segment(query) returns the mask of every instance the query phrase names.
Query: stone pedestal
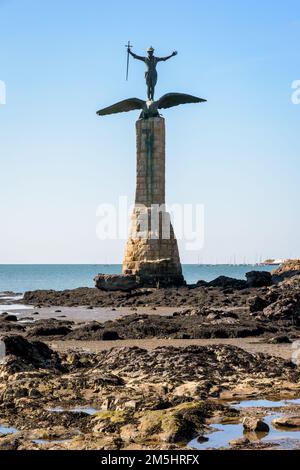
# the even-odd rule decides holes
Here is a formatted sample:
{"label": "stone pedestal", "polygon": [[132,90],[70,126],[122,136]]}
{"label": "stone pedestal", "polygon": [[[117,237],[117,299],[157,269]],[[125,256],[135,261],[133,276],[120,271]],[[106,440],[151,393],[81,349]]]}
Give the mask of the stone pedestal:
{"label": "stone pedestal", "polygon": [[169,214],[165,211],[165,120],[159,117],[138,120],[136,124],[137,150],[137,174],[135,208],[132,216],[130,236],[127,243],[123,265],[123,274],[137,276],[141,285],[152,286],[182,285],[184,283],[177,244]]}

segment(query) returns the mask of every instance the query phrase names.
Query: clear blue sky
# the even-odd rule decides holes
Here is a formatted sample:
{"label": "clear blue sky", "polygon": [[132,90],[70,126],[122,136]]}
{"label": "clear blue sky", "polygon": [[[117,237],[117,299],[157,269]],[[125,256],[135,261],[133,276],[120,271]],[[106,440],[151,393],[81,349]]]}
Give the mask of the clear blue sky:
{"label": "clear blue sky", "polygon": [[157,97],[169,91],[187,92],[206,98],[209,103],[166,110],[163,114],[167,120],[167,199],[169,203],[202,203],[205,207],[205,243],[202,251],[196,253],[181,251],[182,262],[197,262],[198,256],[205,262],[227,262],[235,254],[238,261],[255,261],[259,257],[300,257],[299,237],[300,227],[299,209],[300,191],[299,135],[300,107],[291,103],[291,83],[300,78],[300,0],[207,0],[165,1],[35,0],[0,0],[0,77],[7,85],[7,104],[0,107],[0,158],[1,163],[0,198],[1,204],[0,263],[86,263],[121,262],[125,241],[100,242],[96,236],[96,208],[101,202],[115,203],[120,195],[127,195],[133,201],[135,178],[135,146],[134,123],[139,114],[135,112],[101,119],[94,114],[98,108],[132,96],[145,97],[143,64],[131,61],[130,80],[125,82],[126,57],[124,45],[130,38],[138,54],[152,44],[159,56],[178,50],[178,57],[160,65]]}

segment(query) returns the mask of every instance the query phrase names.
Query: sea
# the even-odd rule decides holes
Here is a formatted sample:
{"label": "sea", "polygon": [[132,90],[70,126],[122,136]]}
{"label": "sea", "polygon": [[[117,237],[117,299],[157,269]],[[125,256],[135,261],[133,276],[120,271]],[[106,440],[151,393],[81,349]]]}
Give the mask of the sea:
{"label": "sea", "polygon": [[[72,289],[80,287],[94,287],[93,279],[98,273],[111,274],[117,274],[121,273],[122,266],[117,264],[98,264],[92,265],[78,264],[24,265],[0,265],[0,292],[5,292],[7,291],[22,294],[27,291],[43,289],[50,290],[59,290]],[[277,266],[253,265],[225,265],[183,264],[183,272],[185,279],[188,284],[193,284],[200,280],[210,281],[222,275],[232,277],[238,279],[245,279],[245,274],[250,271],[254,270],[261,271],[272,271]]]}

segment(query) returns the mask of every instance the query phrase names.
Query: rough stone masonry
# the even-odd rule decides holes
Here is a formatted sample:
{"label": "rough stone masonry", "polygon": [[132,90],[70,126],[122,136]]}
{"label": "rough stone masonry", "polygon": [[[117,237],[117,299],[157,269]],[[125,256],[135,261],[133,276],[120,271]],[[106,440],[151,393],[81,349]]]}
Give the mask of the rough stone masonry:
{"label": "rough stone masonry", "polygon": [[123,265],[123,275],[137,275],[141,285],[153,286],[182,285],[184,282],[177,244],[169,214],[165,208],[165,120],[160,116],[147,119],[139,119],[136,123],[137,153],[137,163],[135,207],[132,215],[130,236],[127,243]]}

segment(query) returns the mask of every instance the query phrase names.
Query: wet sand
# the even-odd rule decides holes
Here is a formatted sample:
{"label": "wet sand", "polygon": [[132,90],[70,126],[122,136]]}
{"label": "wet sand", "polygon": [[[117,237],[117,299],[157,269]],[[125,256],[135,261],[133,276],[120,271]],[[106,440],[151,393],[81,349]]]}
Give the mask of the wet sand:
{"label": "wet sand", "polygon": [[[159,307],[155,308],[147,307],[123,307],[117,308],[97,307],[90,309],[84,306],[75,307],[55,306],[49,307],[19,309],[18,308],[12,309],[7,309],[10,313],[17,314],[19,320],[30,317],[35,320],[57,319],[61,319],[73,321],[77,323],[92,321],[104,322],[110,320],[114,320],[121,317],[135,313],[142,314],[153,314],[166,316],[171,315],[176,311],[180,310],[179,308],[165,307]],[[4,310],[1,305],[0,306],[0,310]],[[35,315],[37,311],[39,315]]]}

